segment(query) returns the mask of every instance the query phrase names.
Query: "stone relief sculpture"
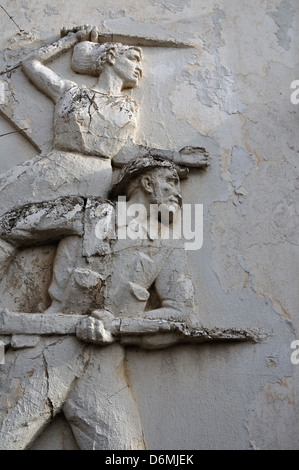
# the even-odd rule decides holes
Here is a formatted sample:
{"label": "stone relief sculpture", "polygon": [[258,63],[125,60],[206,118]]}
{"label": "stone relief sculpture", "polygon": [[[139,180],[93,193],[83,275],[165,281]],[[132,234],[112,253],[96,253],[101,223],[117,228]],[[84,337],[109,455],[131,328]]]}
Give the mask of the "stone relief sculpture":
{"label": "stone relief sculpture", "polygon": [[[1,218],[1,237],[12,240],[18,246],[52,240],[65,234],[73,234],[64,240],[75,261],[73,270],[68,269],[69,256],[60,258],[56,267],[57,273],[68,278],[59,310],[74,315],[34,315],[3,312],[1,318],[1,331],[9,336],[11,344],[14,348],[34,347],[36,356],[41,348],[48,357],[39,368],[46,368],[45,375],[49,375],[51,359],[59,357],[62,348],[71,350],[72,361],[62,361],[71,370],[63,378],[54,375],[50,380],[52,393],[49,411],[44,411],[49,398],[48,394],[36,394],[36,387],[28,386],[27,396],[10,409],[3,422],[0,437],[0,448],[26,448],[52,416],[62,410],[70,425],[80,449],[133,449],[144,448],[141,425],[138,410],[123,375],[118,372],[124,359],[123,345],[135,345],[149,349],[161,348],[182,342],[198,342],[225,339],[238,340],[253,339],[254,335],[245,331],[209,332],[204,330],[188,328],[185,322],[194,306],[193,287],[188,269],[184,248],[168,241],[145,239],[133,240],[109,240],[109,246],[100,252],[98,246],[94,245],[94,233],[90,228],[90,211],[100,218],[111,202],[96,198],[90,199],[87,206],[82,198],[72,197],[34,205],[28,205],[19,212],[13,211]],[[179,178],[180,170],[168,161],[150,156],[135,160],[126,166],[113,190],[115,195],[124,194],[128,197],[128,204],[140,202],[148,206],[159,196],[159,201],[172,209],[175,203],[178,210],[181,203]],[[154,309],[146,309],[151,285],[155,287],[160,305]],[[24,356],[18,356],[11,368],[11,372],[19,368]],[[24,385],[28,380],[28,372],[24,363],[22,371]],[[25,416],[22,410],[24,403],[31,402],[32,406],[27,407]],[[26,421],[26,427],[17,419],[18,414]],[[125,391],[113,400],[114,391]],[[42,389],[44,375],[37,379]],[[4,391],[9,385],[2,378]],[[146,223],[144,229],[149,230]]]}
{"label": "stone relief sculpture", "polygon": [[[51,99],[55,103],[53,151],[48,155],[44,155],[25,165],[19,165],[18,178],[23,184],[18,184],[18,193],[14,195],[14,206],[26,196],[27,201],[35,202],[42,197],[69,195],[74,192],[74,183],[78,194],[85,196],[107,196],[111,182],[111,159],[118,166],[122,166],[135,156],[146,153],[148,149],[133,145],[132,141],[137,124],[138,104],[125,94],[125,90],[138,86],[142,76],[142,49],[136,46],[128,46],[118,43],[97,43],[97,29],[85,25],[68,32],[65,36],[53,44],[42,48],[25,59],[22,64],[23,71],[34,85]],[[98,84],[91,89],[60,77],[45,64],[73,48],[72,69],[78,73],[99,76]],[[166,152],[165,156],[176,163],[188,166],[203,167],[208,166],[208,159],[205,150],[201,148],[188,148],[178,152]],[[2,197],[9,198],[13,191],[13,181],[9,181],[1,190]],[[28,185],[33,186],[29,192]],[[123,149],[126,144],[130,147]]]}
{"label": "stone relief sculpture", "polygon": [[[95,236],[97,222],[104,217],[108,219],[107,226],[114,224],[114,218],[109,219],[112,203],[98,198],[88,198],[87,203],[81,198],[75,197],[59,199],[53,202],[45,202],[38,205],[28,205],[19,211],[9,212],[1,218],[1,237],[18,247],[62,239],[54,265],[54,279],[50,287],[50,294],[53,300],[56,312],[86,314],[100,308],[112,313],[116,317],[144,317],[144,313],[149,296],[149,290],[153,285],[161,305],[161,309],[148,311],[145,317],[185,320],[189,317],[188,312],[193,306],[193,287],[187,267],[184,245],[176,240],[165,240],[151,238],[149,220],[151,204],[164,205],[165,210],[171,211],[178,210],[182,203],[179,174],[185,175],[184,171],[170,162],[157,157],[149,156],[136,159],[125,166],[119,180],[113,187],[114,196],[123,195],[127,197],[128,207],[133,204],[142,204],[146,211],[148,217],[144,222],[143,229],[146,235],[141,239],[108,239],[103,242]],[[52,307],[45,313],[53,313]]]}
{"label": "stone relief sculpture", "polygon": [[[114,217],[117,196],[126,196],[128,205],[141,204],[148,210],[151,204],[161,204],[167,209],[168,220],[173,221],[173,215],[181,207],[180,179],[188,177],[186,167],[207,167],[208,157],[204,149],[188,147],[178,152],[135,146],[133,138],[137,122],[137,104],[124,94],[125,89],[137,87],[142,77],[142,51],[139,46],[116,43],[99,43],[98,29],[86,26],[63,31],[61,39],[28,57],[22,64],[23,70],[33,84],[53,100],[55,105],[53,151],[19,167],[13,178],[5,174],[0,197],[1,205],[7,209],[0,219],[0,278],[4,279],[12,259],[22,247],[57,242],[58,246],[49,291],[52,303],[46,312],[26,313],[3,310],[0,315],[1,337],[9,347],[7,373],[0,375],[2,392],[0,422],[0,448],[5,449],[27,449],[50,420],[62,410],[72,429],[80,449],[145,449],[139,412],[123,370],[126,344],[148,349],[163,348],[183,342],[197,343],[216,340],[257,340],[258,334],[243,330],[209,330],[192,326],[188,321],[194,309],[194,287],[189,273],[185,250],[178,240],[152,239],[148,216],[138,228],[143,236],[132,240],[111,237],[116,221]],[[91,89],[62,78],[44,64],[73,47],[72,68],[79,73],[99,76],[98,84]],[[7,407],[11,379],[17,375],[21,379],[24,394]],[[122,169],[113,186],[111,162]],[[100,239],[95,235],[98,224],[105,226],[107,236]],[[126,230],[135,228],[127,218],[123,225]],[[158,233],[163,229],[163,220],[159,220]]]}
{"label": "stone relief sculpture", "polygon": [[[142,74],[142,52],[140,47],[111,43],[97,44],[98,33],[96,28],[85,25],[70,31],[63,30],[63,38],[51,45],[44,47],[24,60],[22,66],[24,72],[36,87],[52,99],[55,105],[53,151],[48,155],[39,156],[35,159],[17,167],[13,175],[4,175],[0,193],[0,206],[8,209],[22,205],[23,201],[34,202],[75,194],[85,197],[92,196],[107,197],[112,180],[111,160],[115,159],[116,165],[121,166],[134,156],[147,153],[148,149],[134,146],[132,140],[137,123],[137,104],[121,91],[138,86]],[[72,66],[75,72],[99,76],[98,85],[92,89],[77,85],[73,82],[62,78],[44,64],[54,59],[74,47]],[[178,152],[161,152],[165,157],[187,166],[206,167],[209,161],[203,148],[188,148]],[[1,280],[14,252],[11,246],[0,241]],[[128,149],[123,148],[128,142]]]}

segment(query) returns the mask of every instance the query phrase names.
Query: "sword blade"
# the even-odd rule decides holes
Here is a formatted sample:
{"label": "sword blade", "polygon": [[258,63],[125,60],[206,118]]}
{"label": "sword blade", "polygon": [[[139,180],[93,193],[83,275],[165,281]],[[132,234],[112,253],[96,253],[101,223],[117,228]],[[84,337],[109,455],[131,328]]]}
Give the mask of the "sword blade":
{"label": "sword blade", "polygon": [[192,45],[174,40],[164,40],[133,36],[120,34],[101,33],[98,40],[100,44],[101,43],[109,42],[118,43],[118,42],[123,44],[128,45],[144,47],[155,47],[178,48],[192,48]]}

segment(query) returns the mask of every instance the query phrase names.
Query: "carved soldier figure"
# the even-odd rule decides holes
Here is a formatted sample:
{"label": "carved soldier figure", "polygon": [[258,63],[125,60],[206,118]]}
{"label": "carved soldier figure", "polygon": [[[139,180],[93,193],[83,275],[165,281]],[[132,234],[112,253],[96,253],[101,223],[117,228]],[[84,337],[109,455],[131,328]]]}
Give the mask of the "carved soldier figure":
{"label": "carved soldier figure", "polygon": [[[163,221],[158,223],[158,230],[154,238],[152,233],[151,208],[155,206],[164,208],[164,214],[173,215],[180,207],[182,203],[180,192],[180,177],[186,177],[186,171],[170,162],[159,157],[147,156],[132,161],[124,167],[119,179],[112,189],[113,196],[126,196],[127,200],[126,212],[130,213],[130,207],[141,206],[144,210],[145,218],[138,222],[138,237],[119,237],[116,232],[116,240],[108,238],[104,241],[97,239],[96,232],[99,221],[107,220],[107,226],[115,223],[115,218],[111,215],[112,203],[98,198],[90,198],[86,203],[78,197],[59,199],[54,203],[46,202],[36,205],[27,205],[25,210],[18,212],[9,212],[0,219],[0,235],[18,248],[62,239],[59,245],[54,265],[53,280],[49,290],[53,303],[47,313],[59,312],[77,314],[90,313],[94,310],[104,309],[116,317],[142,317],[187,320],[193,305],[193,286],[188,272],[183,240],[172,239],[172,233],[167,240],[161,239],[161,229]],[[155,294],[157,304],[160,308],[145,313],[152,287]],[[128,233],[136,229],[135,219],[131,219],[124,214],[124,223]],[[119,234],[123,228],[117,220]]]}
{"label": "carved soldier figure", "polygon": [[[137,87],[142,76],[142,52],[138,46],[125,46],[119,43],[99,44],[97,29],[85,26],[64,33],[62,38],[53,44],[42,48],[23,61],[23,70],[34,85],[53,100],[55,106],[53,149],[48,155],[41,155],[15,168],[1,179],[0,206],[5,210],[14,209],[17,215],[28,203],[28,217],[24,226],[12,225],[9,237],[3,229],[0,241],[0,281],[3,277],[11,261],[20,246],[61,239],[56,256],[53,280],[50,290],[54,311],[90,312],[98,307],[100,311],[92,317],[84,317],[77,329],[77,337],[44,337],[33,348],[32,338],[24,337],[13,346],[26,348],[28,342],[33,349],[22,349],[22,354],[11,351],[7,354],[7,362],[12,354],[11,374],[22,378],[24,393],[2,416],[0,443],[2,449],[27,448],[51,417],[63,409],[81,449],[135,449],[144,447],[139,413],[131,393],[124,368],[125,349],[117,343],[103,349],[96,344],[103,344],[103,325],[110,342],[114,341],[113,332],[113,319],[127,314],[153,318],[186,318],[193,307],[193,289],[184,258],[184,252],[176,247],[140,240],[124,251],[117,242],[112,247],[112,253],[98,252],[84,229],[86,199],[107,199],[112,179],[112,162],[120,167],[138,155],[145,156],[145,168],[127,180],[126,171],[115,190],[115,194],[126,194],[130,201],[150,201],[172,190],[172,197],[180,203],[178,174],[180,170],[168,163],[147,166],[149,149],[134,146],[133,138],[137,123],[137,103],[124,94],[126,89]],[[75,71],[99,77],[98,84],[90,89],[60,77],[45,64],[73,48],[72,66]],[[207,156],[204,149],[185,148],[180,152],[160,152],[164,157],[181,165],[201,167],[207,165]],[[66,211],[64,206],[53,208],[58,213],[65,212],[71,217],[65,226],[65,219],[41,217],[43,224],[39,224],[38,208],[51,201],[72,196],[78,201]],[[0,376],[3,402],[11,393],[11,377],[9,373]],[[151,288],[155,289],[156,303],[151,304],[149,297]],[[36,354],[34,361],[38,376],[32,371],[31,350]],[[119,276],[128,267],[132,268],[129,278]],[[51,369],[48,364],[51,358],[60,365]]]}
{"label": "carved soldier figure", "polygon": [[[67,248],[62,241],[54,267],[54,279],[50,288],[50,293],[55,305],[54,311],[65,311],[69,313],[82,313],[82,301],[92,309],[92,301],[96,309],[103,308],[118,317],[142,317],[187,320],[193,305],[193,287],[188,271],[183,241],[170,239],[164,240],[160,238],[153,239],[151,232],[151,208],[155,205],[164,207],[164,211],[172,214],[178,210],[182,203],[179,174],[185,176],[184,171],[168,161],[149,156],[137,159],[125,166],[118,182],[113,189],[113,196],[127,196],[127,213],[131,207],[141,206],[146,214],[144,220],[138,223],[139,227],[134,226],[134,221],[127,220],[127,229],[132,231],[138,228],[139,235],[133,241],[129,235],[123,240],[116,235],[117,240],[111,240],[107,257],[99,256],[99,249],[86,249],[87,237],[94,239],[94,223],[88,227],[88,234],[83,245],[80,237],[73,237],[67,241]],[[159,308],[145,312],[150,295],[149,291],[152,286]],[[70,261],[77,257],[71,276]],[[62,281],[62,287],[58,279],[65,277],[71,277],[67,283]],[[103,305],[97,305],[96,294]],[[103,286],[102,296],[99,292],[99,286]],[[119,234],[123,227],[118,226]],[[96,291],[92,296],[92,288]],[[88,277],[93,280],[88,283]]]}
{"label": "carved soldier figure", "polygon": [[[96,30],[88,26],[76,28],[54,44],[44,47],[23,61],[23,70],[37,88],[38,88],[55,102],[53,151],[47,155],[38,156],[15,169],[16,178],[3,176],[5,182],[0,191],[0,207],[17,207],[25,202],[37,202],[75,194],[83,196],[98,196],[107,197],[112,178],[111,160],[134,132],[137,122],[137,104],[121,92],[125,88],[131,88],[137,86],[142,75],[141,61],[142,57],[141,49],[120,44],[97,44],[88,40],[97,41]],[[74,47],[73,67],[76,71],[100,76],[98,85],[92,90],[60,77],[45,64]],[[11,247],[0,240],[1,280],[13,254]]]}
{"label": "carved soldier figure", "polygon": [[[138,47],[112,43],[98,44],[98,29],[85,25],[63,33],[64,37],[53,44],[42,48],[25,59],[22,65],[23,70],[35,86],[53,100],[55,105],[53,150],[47,155],[41,155],[15,168],[12,174],[3,175],[0,193],[0,206],[8,210],[22,205],[26,202],[38,202],[72,195],[100,197],[107,198],[112,179],[111,159],[120,167],[134,156],[147,153],[148,149],[135,147],[132,139],[137,125],[137,103],[121,92],[127,89],[137,87],[142,76],[142,50]],[[74,47],[71,66],[76,72],[100,77],[98,83],[92,88],[80,86],[69,80],[62,78],[45,64]],[[208,164],[207,155],[202,148],[186,148],[179,152],[164,152],[164,156],[182,165],[204,167]],[[14,253],[10,245],[0,239],[0,280],[2,279]]]}
{"label": "carved soldier figure", "polygon": [[[68,234],[73,233],[68,240],[74,247],[75,264],[72,270],[64,268],[65,272],[69,272],[69,284],[65,291],[65,297],[60,304],[62,312],[75,313],[85,313],[92,308],[97,308],[93,315],[84,317],[77,328],[77,337],[84,342],[66,338],[62,342],[71,342],[68,347],[75,348],[76,341],[81,354],[73,353],[77,360],[72,362],[70,378],[62,378],[64,393],[52,400],[53,416],[62,409],[72,429],[80,449],[130,449],[143,448],[142,431],[139,414],[124,375],[117,372],[123,367],[124,349],[116,343],[104,349],[96,344],[103,345],[103,325],[110,339],[106,342],[113,343],[114,322],[116,318],[137,317],[155,319],[187,320],[194,306],[193,287],[188,270],[183,245],[172,244],[170,240],[152,240],[147,219],[143,225],[148,237],[137,240],[111,240],[111,250],[100,255],[97,247],[92,248],[88,237],[94,240],[94,234],[88,230],[87,237],[82,226],[85,214],[80,214],[80,197],[75,203],[72,199],[71,211],[67,212],[62,220],[55,220],[62,214],[59,210],[45,213],[45,205],[40,207],[42,216],[36,210],[36,224],[30,224],[30,206],[12,225],[9,221],[17,213],[6,214],[1,221],[2,236],[12,239],[18,246],[55,238],[55,230],[59,239],[65,230]],[[150,204],[161,204],[172,213],[180,208],[182,201],[180,193],[180,175],[186,176],[185,172],[170,162],[149,155],[136,160],[125,166],[118,181],[113,188],[113,196],[126,195],[129,204],[142,204],[149,213]],[[26,447],[33,437],[31,432],[25,434],[13,419],[6,418],[0,434],[0,448],[14,449],[12,436],[19,435],[15,448]],[[26,418],[30,428],[34,420],[39,427],[34,426],[34,436],[44,426],[49,416],[36,416],[37,409],[42,408],[42,403],[33,407],[32,415],[28,414]],[[152,285],[155,290],[159,303],[155,308],[146,309]],[[100,282],[104,287],[99,303],[94,303]],[[63,252],[59,262],[58,271],[65,263]],[[18,412],[19,402],[14,410],[9,410],[11,415]],[[115,387],[122,392],[114,398]],[[87,350],[83,343],[93,343]],[[102,206],[110,202],[99,201]],[[86,244],[90,253],[86,257]],[[46,339],[45,347],[50,347]],[[34,393],[29,389],[26,393]]]}

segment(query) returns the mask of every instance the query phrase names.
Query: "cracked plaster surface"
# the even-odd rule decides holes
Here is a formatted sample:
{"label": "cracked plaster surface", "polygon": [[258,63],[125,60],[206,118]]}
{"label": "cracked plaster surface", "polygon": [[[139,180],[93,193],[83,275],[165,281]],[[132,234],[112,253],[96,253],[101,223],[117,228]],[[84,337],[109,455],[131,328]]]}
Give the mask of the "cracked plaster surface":
{"label": "cracked plaster surface", "polygon": [[[145,49],[145,76],[141,87],[132,93],[140,108],[140,124],[137,135],[138,143],[160,147],[176,148],[199,143],[207,147],[213,157],[211,168],[205,176],[192,173],[188,184],[183,184],[184,201],[203,203],[205,212],[203,249],[189,260],[197,287],[197,304],[201,306],[200,319],[212,324],[217,320],[225,324],[232,320],[237,324],[271,328],[274,335],[252,353],[246,346],[236,351],[229,346],[225,349],[216,346],[204,347],[199,351],[194,347],[182,347],[166,354],[130,351],[128,355],[128,370],[145,427],[146,441],[156,448],[175,445],[187,448],[192,445],[203,448],[287,448],[299,446],[294,438],[298,433],[298,406],[299,386],[298,369],[291,369],[289,343],[299,335],[298,304],[298,263],[297,148],[298,109],[290,101],[290,83],[299,77],[298,60],[298,38],[299,10],[295,0],[239,1],[145,1],[141,10],[134,0],[109,2],[91,0],[84,12],[84,22],[97,23],[107,32],[145,34],[158,38],[169,38],[189,42],[195,49],[176,51]],[[47,98],[37,93],[22,74],[18,65],[27,52],[53,40],[62,25],[61,17],[67,26],[75,25],[82,16],[80,3],[55,1],[51,6],[46,0],[39,0],[33,9],[29,2],[13,0],[2,4],[13,18],[0,11],[1,37],[0,73],[7,86],[7,103],[2,109],[19,129],[27,128],[26,160],[35,154],[30,141],[43,151],[49,151],[52,139],[52,105]],[[52,65],[55,70],[79,81],[63,58]],[[10,399],[22,400],[22,383],[18,377],[13,377],[14,391]],[[194,421],[196,415],[210,430],[208,436],[200,431]],[[184,402],[184,419],[177,420],[173,415],[174,402],[179,410]],[[215,412],[227,432],[220,435],[217,423],[211,425]],[[0,158],[7,166],[7,143],[0,151]],[[45,401],[45,415],[51,415],[51,403]],[[17,147],[15,135],[4,137]],[[144,392],[151,385],[150,402]]]}

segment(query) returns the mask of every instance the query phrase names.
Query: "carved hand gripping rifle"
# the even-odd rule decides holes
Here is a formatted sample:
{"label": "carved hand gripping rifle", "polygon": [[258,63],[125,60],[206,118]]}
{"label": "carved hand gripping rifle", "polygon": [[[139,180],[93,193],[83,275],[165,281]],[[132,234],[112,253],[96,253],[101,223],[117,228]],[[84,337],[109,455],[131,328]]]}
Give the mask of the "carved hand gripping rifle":
{"label": "carved hand gripping rifle", "polygon": [[[176,344],[185,343],[195,344],[214,341],[245,341],[258,342],[263,337],[260,333],[252,330],[238,329],[209,329],[202,327],[191,327],[187,323],[164,320],[152,320],[140,318],[115,318],[103,311],[95,311],[92,317],[81,315],[11,313],[6,309],[0,313],[0,334],[5,344],[10,345],[15,348],[36,346],[41,336],[53,336],[76,335],[79,339],[102,346],[118,341],[124,345],[132,345],[147,349],[156,349],[165,348]],[[86,323],[94,322],[96,319],[96,333],[94,337],[85,338]]]}

